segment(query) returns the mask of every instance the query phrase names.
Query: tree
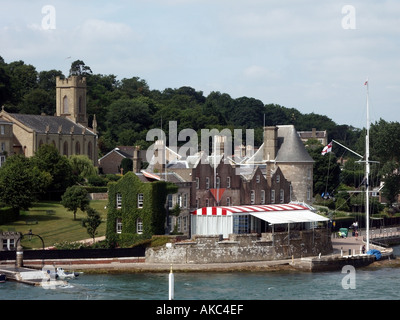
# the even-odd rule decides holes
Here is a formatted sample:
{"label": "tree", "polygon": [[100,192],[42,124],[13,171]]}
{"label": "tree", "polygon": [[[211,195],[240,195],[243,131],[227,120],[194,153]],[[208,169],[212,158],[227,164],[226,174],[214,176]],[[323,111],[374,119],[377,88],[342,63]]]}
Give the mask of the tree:
{"label": "tree", "polygon": [[37,200],[38,195],[44,191],[51,181],[51,177],[48,173],[41,171],[36,167],[33,164],[30,160],[21,155],[14,155],[7,158],[7,160],[4,165],[0,170],[0,201],[14,208],[26,210],[30,208],[33,202]]}
{"label": "tree", "polygon": [[95,240],[95,236],[97,233],[97,229],[98,227],[101,223],[101,219],[100,215],[97,210],[94,209],[90,207],[86,208],[87,218],[82,221],[82,225],[87,229],[87,233],[93,238],[93,243]]}
{"label": "tree", "polygon": [[120,169],[123,169],[123,174],[127,174],[126,173],[133,170],[133,160],[129,158],[125,158],[121,160]]}
{"label": "tree", "polygon": [[92,162],[86,155],[73,155],[69,157],[69,161],[72,169],[73,174],[76,176],[78,181],[89,177],[97,174],[97,171],[93,164],[93,160]]}
{"label": "tree", "polygon": [[71,76],[87,76],[92,74],[92,71],[90,67],[85,65],[85,63],[81,60],[75,60],[71,65],[70,71],[69,74]]}
{"label": "tree", "polygon": [[32,158],[34,165],[38,167],[42,171],[48,172],[52,178],[52,183],[48,186],[48,191],[55,192],[64,193],[66,189],[74,184],[75,180],[70,162],[67,157],[61,156],[57,149],[52,145],[45,144],[41,146]]}
{"label": "tree", "polygon": [[76,220],[76,213],[78,209],[81,209],[81,211],[85,211],[90,202],[87,191],[83,187],[77,186],[68,187],[62,197],[61,204],[69,211],[73,211],[74,215],[74,220]]}

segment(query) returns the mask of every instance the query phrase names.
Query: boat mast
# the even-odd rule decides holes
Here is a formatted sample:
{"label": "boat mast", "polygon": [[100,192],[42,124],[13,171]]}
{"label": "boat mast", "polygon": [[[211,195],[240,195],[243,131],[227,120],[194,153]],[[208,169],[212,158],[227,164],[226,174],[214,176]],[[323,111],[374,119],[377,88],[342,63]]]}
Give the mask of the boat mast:
{"label": "boat mast", "polygon": [[365,208],[366,214],[366,251],[370,250],[369,249],[369,195],[369,176],[370,172],[369,153],[369,129],[370,125],[369,112],[369,89],[368,78],[365,83],[367,91],[367,98],[366,102],[367,112],[367,116],[366,137],[366,175],[365,179],[366,183],[366,210]]}

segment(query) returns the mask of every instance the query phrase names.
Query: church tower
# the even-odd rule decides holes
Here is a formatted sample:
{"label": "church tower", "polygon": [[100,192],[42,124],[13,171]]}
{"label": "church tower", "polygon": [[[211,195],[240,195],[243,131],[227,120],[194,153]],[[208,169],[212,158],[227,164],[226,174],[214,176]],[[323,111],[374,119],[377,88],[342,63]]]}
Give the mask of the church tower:
{"label": "church tower", "polygon": [[66,79],[60,79],[60,77],[56,77],[56,116],[68,118],[74,122],[82,125],[86,127],[88,126],[88,119],[86,109],[86,77],[72,76]]}

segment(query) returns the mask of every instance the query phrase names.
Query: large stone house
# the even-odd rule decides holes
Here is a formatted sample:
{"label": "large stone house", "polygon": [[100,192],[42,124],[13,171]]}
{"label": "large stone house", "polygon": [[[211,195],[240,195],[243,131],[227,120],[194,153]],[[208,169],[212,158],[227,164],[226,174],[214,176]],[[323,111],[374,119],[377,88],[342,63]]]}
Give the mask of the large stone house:
{"label": "large stone house", "polygon": [[54,116],[44,115],[36,115],[9,113],[2,108],[0,115],[0,137],[1,155],[23,154],[28,157],[32,157],[42,144],[51,144],[56,147],[61,154],[66,156],[75,155],[86,155],[92,160],[94,165],[98,166],[97,157],[98,153],[97,148],[97,134],[96,132],[97,124],[94,116],[92,128],[88,128],[88,118],[86,108],[86,79],[83,77],[73,76],[67,79],[56,78],[56,113]]}

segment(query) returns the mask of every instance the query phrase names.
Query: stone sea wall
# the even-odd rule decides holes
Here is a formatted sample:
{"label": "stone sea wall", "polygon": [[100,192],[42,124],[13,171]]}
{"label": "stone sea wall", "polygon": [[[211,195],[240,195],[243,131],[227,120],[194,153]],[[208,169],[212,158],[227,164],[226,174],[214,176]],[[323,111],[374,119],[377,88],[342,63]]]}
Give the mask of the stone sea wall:
{"label": "stone sea wall", "polygon": [[173,243],[168,243],[165,247],[149,248],[146,251],[146,263],[194,264],[244,262],[261,261],[267,261],[311,256],[328,254],[332,252],[332,247],[330,230],[324,229],[315,229],[306,231],[296,231],[273,233],[263,233],[260,238],[255,234],[231,234],[228,239],[223,239],[222,235],[208,236],[194,236],[192,240]]}

